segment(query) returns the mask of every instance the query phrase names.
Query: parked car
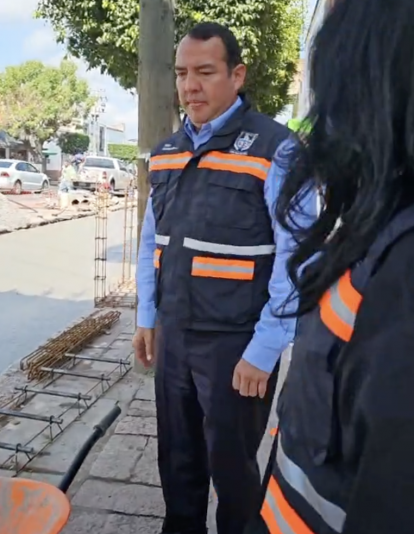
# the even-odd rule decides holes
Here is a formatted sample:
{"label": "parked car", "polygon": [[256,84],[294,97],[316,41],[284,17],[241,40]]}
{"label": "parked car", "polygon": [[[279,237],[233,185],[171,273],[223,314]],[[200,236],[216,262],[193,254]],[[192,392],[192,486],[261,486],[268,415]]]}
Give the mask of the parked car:
{"label": "parked car", "polygon": [[97,184],[106,184],[111,191],[125,191],[131,182],[131,175],[128,171],[125,164],[121,161],[115,158],[96,156],[87,156],[78,174],[77,179],[73,181],[73,185],[77,188],[92,190],[96,189]]}
{"label": "parked car", "polygon": [[26,191],[41,191],[46,190],[51,186],[47,175],[41,172],[32,164],[24,161],[11,159],[0,159],[0,191],[11,191],[15,194],[20,194]]}

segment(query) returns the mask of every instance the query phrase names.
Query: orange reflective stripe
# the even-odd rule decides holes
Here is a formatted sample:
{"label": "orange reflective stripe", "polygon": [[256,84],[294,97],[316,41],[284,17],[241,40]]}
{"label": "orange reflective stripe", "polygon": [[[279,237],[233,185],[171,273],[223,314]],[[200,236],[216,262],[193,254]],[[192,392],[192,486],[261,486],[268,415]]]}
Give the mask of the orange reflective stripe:
{"label": "orange reflective stripe", "polygon": [[198,167],[224,171],[228,171],[238,173],[246,173],[254,176],[262,180],[266,180],[267,175],[270,168],[271,164],[267,159],[244,155],[223,153],[217,151],[213,151],[204,156],[200,161]]}
{"label": "orange reflective stripe", "polygon": [[270,534],[284,534],[279,528],[275,517],[269,503],[265,500],[262,505],[261,514],[262,517],[265,522]]}
{"label": "orange reflective stripe", "polygon": [[274,477],[270,476],[265,502],[261,510],[261,514],[268,527],[271,534],[314,534],[290,505],[286,500],[281,490]]}
{"label": "orange reflective stripe", "polygon": [[321,299],[320,304],[320,316],[322,321],[329,330],[338,337],[344,341],[348,342],[351,339],[353,331],[353,326],[349,325],[340,318],[333,309],[331,303],[331,295],[329,289]]}
{"label": "orange reflective stripe", "polygon": [[341,339],[347,342],[351,339],[358,310],[362,301],[362,297],[352,285],[351,278],[351,272],[348,270],[324,295],[320,301],[320,318],[328,329]]}
{"label": "orange reflective stripe", "polygon": [[161,249],[156,249],[154,252],[154,267],[157,269],[161,268],[160,267],[160,259],[162,251]]}
{"label": "orange reflective stripe", "polygon": [[245,280],[252,280],[254,276],[254,269],[255,265],[254,261],[233,260],[202,257],[194,257],[192,265],[192,276],[201,277]]}
{"label": "orange reflective stripe", "polygon": [[339,280],[338,285],[338,290],[341,297],[344,303],[352,312],[356,314],[362,301],[362,297],[356,290],[352,285],[351,278],[351,273],[349,269]]}
{"label": "orange reflective stripe", "polygon": [[164,170],[183,169],[194,155],[190,152],[182,152],[184,153],[172,154],[165,154],[155,156],[150,159],[149,170],[151,171]]}

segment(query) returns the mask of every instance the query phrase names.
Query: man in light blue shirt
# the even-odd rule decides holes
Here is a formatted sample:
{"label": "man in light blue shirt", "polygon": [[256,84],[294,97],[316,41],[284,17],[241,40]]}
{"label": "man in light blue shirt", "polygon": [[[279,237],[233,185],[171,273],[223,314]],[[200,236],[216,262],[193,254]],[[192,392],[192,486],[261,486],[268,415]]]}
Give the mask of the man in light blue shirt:
{"label": "man in light blue shirt", "polygon": [[[151,196],[145,214],[138,259],[137,280],[139,303],[134,347],[137,358],[146,366],[156,360],[156,390],[159,448],[159,466],[166,507],[163,534],[204,534],[210,475],[218,495],[217,534],[241,534],[260,499],[260,478],[255,456],[265,429],[275,389],[279,356],[294,338],[295,320],[277,319],[275,315],[292,290],[286,271],[286,261],[294,244],[291,237],[274,221],[275,206],[293,146],[286,129],[269,118],[252,111],[246,99],[237,95],[246,77],[237,42],[228,29],[214,23],[205,23],[196,27],[179,45],[176,61],[177,89],[188,116],[182,129],[154,150],[150,163]],[[297,225],[310,224],[316,215],[316,199],[310,195],[304,202],[302,215],[298,214]],[[153,350],[155,331],[157,350],[156,358]]]}
{"label": "man in light blue shirt", "polygon": [[[286,263],[295,244],[292,236],[275,221],[275,207],[281,186],[287,172],[286,163],[294,147],[294,139],[288,138],[281,144],[266,178],[264,189],[265,200],[268,207],[274,231],[274,238],[277,248],[272,275],[269,284],[270,299],[263,309],[260,320],[256,325],[253,338],[243,354],[243,360],[265,373],[260,384],[260,396],[263,397],[263,393],[268,377],[275,367],[282,353],[294,339],[296,323],[295,319],[280,319],[275,316],[293,289],[286,272]],[[153,259],[156,247],[155,238],[155,221],[150,198],[147,206],[141,236],[141,244],[138,255],[137,284],[139,297],[137,321],[137,326],[146,329],[154,329],[157,312],[155,304],[155,269]],[[195,148],[207,142],[242,102],[239,97],[235,104],[221,116],[207,124],[198,133],[193,127],[187,117],[184,127],[187,134],[192,140]],[[301,212],[298,211],[297,220],[298,226],[306,226],[316,218],[316,196],[309,195],[303,200]],[[153,347],[147,354],[153,358]],[[247,396],[247,392],[242,389],[241,394]]]}

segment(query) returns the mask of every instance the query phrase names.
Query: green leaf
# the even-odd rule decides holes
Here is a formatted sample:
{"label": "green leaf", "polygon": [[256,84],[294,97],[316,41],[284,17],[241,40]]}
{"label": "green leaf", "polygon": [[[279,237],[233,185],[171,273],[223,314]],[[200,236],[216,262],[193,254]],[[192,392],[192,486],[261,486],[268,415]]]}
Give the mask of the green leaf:
{"label": "green leaf", "polygon": [[[180,40],[191,27],[200,21],[211,20],[227,24],[235,33],[243,48],[243,54],[249,73],[246,87],[249,97],[259,110],[273,116],[289,102],[289,87],[294,78],[299,57],[300,41],[304,17],[304,0],[208,0],[176,0],[176,43]],[[36,17],[48,20],[54,29],[58,39],[64,42],[73,56],[84,59],[91,68],[97,67],[114,78],[126,89],[136,88],[138,73],[139,0],[40,0]]]}
{"label": "green leaf", "polygon": [[136,145],[126,144],[108,144],[108,150],[111,157],[119,159],[124,161],[131,162],[136,161],[138,154],[138,148]]}
{"label": "green leaf", "polygon": [[89,147],[90,141],[90,137],[83,133],[73,132],[66,132],[59,136],[58,143],[61,149],[64,154],[75,155],[79,153],[83,153],[87,151]]}
{"label": "green leaf", "polygon": [[20,65],[7,67],[0,75],[0,128],[6,131],[12,136],[29,143],[40,151],[44,142],[56,136],[60,128],[68,125],[75,119],[81,119],[87,116],[94,102],[91,96],[87,82],[77,78],[76,65],[72,62],[65,60],[57,67],[47,66],[38,61],[29,61]]}

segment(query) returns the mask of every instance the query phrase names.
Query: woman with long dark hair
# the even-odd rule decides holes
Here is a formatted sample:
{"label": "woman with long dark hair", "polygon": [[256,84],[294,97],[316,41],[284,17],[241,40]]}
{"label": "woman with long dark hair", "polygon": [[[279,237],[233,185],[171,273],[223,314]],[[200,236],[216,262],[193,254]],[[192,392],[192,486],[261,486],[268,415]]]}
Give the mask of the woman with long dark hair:
{"label": "woman with long dark hair", "polygon": [[[311,132],[299,139],[290,174],[284,185],[277,209],[279,223],[297,236],[298,245],[290,260],[289,272],[299,295],[296,315],[298,319],[297,335],[289,372],[278,402],[279,425],[260,520],[253,531],[279,534],[414,534],[414,53],[414,0],[337,0],[315,40],[311,70],[312,106],[308,119],[312,125]],[[325,199],[320,217],[309,229],[298,229],[293,223],[300,198],[314,184],[309,177],[317,179]]]}

